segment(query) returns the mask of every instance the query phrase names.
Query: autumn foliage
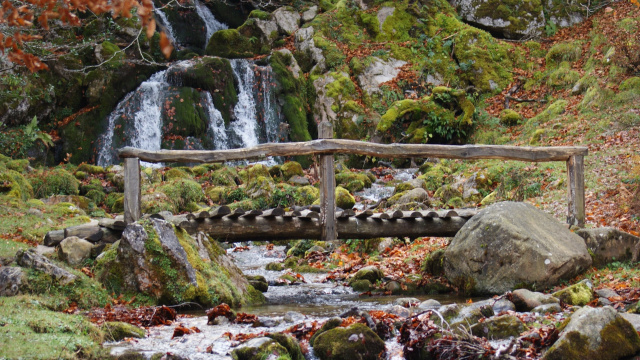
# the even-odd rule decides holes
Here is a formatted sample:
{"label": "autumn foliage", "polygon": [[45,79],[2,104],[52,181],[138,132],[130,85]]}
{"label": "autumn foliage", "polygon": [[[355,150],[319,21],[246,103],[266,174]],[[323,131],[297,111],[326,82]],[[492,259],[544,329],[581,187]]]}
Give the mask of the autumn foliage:
{"label": "autumn foliage", "polygon": [[[29,32],[34,26],[44,30],[48,30],[50,20],[56,20],[65,25],[79,26],[83,23],[76,13],[84,13],[88,11],[96,15],[110,12],[114,18],[121,17],[129,18],[133,16],[133,9],[141,21],[143,26],[146,30],[147,37],[152,37],[156,30],[156,24],[153,14],[153,4],[151,0],[116,0],[112,1],[102,0],[28,0],[24,3],[10,0],[5,0],[0,9],[0,23],[8,26],[7,30],[14,34],[6,35],[0,32],[0,50],[10,61],[28,68],[32,72],[49,68],[38,57],[23,50],[24,44],[29,41],[38,40],[43,37]],[[163,53],[167,58],[171,53],[172,47],[165,34],[161,33],[160,45]]]}

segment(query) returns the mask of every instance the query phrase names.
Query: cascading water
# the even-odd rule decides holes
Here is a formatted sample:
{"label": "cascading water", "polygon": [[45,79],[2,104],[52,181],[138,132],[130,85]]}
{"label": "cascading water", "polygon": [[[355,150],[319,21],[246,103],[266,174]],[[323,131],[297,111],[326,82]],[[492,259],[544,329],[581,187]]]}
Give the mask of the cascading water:
{"label": "cascading water", "polygon": [[196,9],[197,14],[202,18],[205,23],[207,32],[206,38],[205,49],[209,40],[214,33],[220,30],[228,29],[227,25],[218,21],[207,7],[198,0],[194,0],[194,4]]}
{"label": "cascading water", "polygon": [[215,108],[212,97],[210,93],[206,92],[205,95],[205,104],[207,115],[209,118],[209,135],[213,141],[216,150],[229,149],[229,141],[227,133],[225,126],[224,120],[220,111]]}
{"label": "cascading water", "polygon": [[244,59],[233,59],[231,63],[235,78],[238,82],[238,101],[234,108],[234,112],[236,119],[231,125],[232,141],[237,144],[241,144],[241,147],[249,147],[258,145],[256,104],[253,89],[255,82],[255,78],[252,63]]}
{"label": "cascading water", "polygon": [[154,12],[160,19],[161,24],[164,28],[166,32],[166,34],[168,38],[173,45],[179,46],[179,44],[176,39],[175,32],[170,23],[166,15],[162,10],[158,9],[154,7]]}

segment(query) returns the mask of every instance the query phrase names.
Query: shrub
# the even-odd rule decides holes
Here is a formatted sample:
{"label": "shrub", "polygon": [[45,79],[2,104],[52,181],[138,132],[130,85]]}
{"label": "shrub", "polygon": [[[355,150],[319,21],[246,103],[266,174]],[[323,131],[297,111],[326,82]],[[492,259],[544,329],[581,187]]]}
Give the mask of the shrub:
{"label": "shrub", "polygon": [[29,176],[28,180],[33,188],[34,196],[38,198],[44,198],[53,195],[79,195],[79,181],[70,173],[63,169],[57,168],[56,169],[40,171],[34,173]]}
{"label": "shrub", "polygon": [[193,208],[196,202],[204,200],[204,194],[201,185],[192,180],[184,179],[177,179],[166,184],[160,187],[159,190],[167,195],[172,202],[176,205],[179,211],[187,211]]}

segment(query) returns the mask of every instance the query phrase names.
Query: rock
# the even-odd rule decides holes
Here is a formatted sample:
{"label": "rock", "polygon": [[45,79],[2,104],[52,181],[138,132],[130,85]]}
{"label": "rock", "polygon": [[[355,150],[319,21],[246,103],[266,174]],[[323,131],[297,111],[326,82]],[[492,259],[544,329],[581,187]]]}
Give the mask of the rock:
{"label": "rock", "polygon": [[133,325],[127,323],[121,322],[106,322],[102,325],[102,329],[105,334],[105,338],[109,341],[120,341],[126,338],[144,338],[146,334],[145,330]]}
{"label": "rock", "polygon": [[468,326],[477,323],[480,319],[487,318],[491,317],[495,315],[491,304],[492,300],[486,300],[484,301],[480,301],[464,307],[457,313],[456,317],[451,320],[452,327],[456,328],[455,324],[463,324],[464,326]]}
{"label": "rock", "polygon": [[617,359],[636,354],[640,349],[640,338],[634,327],[611,307],[596,308],[584,307],[579,309],[572,315],[568,324],[560,334],[559,338],[541,358],[545,360],[596,359],[604,360]]}
{"label": "rock", "polygon": [[291,323],[295,323],[303,321],[306,317],[306,316],[298,312],[290,311],[289,311],[284,315],[283,320]]}
{"label": "rock", "polygon": [[27,212],[28,214],[42,218],[43,216],[43,212],[41,210],[34,208],[29,208]]}
{"label": "rock", "polygon": [[26,275],[21,267],[14,267],[4,266],[0,268],[0,296],[14,296],[20,294],[20,288],[22,284],[26,281]]}
{"label": "rock", "polygon": [[336,207],[343,209],[352,209],[355,204],[355,199],[349,192],[349,191],[340,186],[335,187],[335,195]]}
{"label": "rock", "polygon": [[381,33],[383,30],[383,25],[386,20],[388,17],[393,15],[395,11],[395,7],[383,7],[378,10],[377,17],[379,25],[379,29]]}
{"label": "rock", "polygon": [[55,253],[56,249],[55,247],[46,246],[42,245],[38,245],[34,248],[37,254],[45,256],[46,255]]}
{"label": "rock", "polygon": [[515,315],[502,315],[500,316],[495,316],[485,320],[481,323],[473,325],[470,329],[472,334],[476,336],[483,337],[494,340],[497,339],[506,339],[510,337],[518,337],[523,332],[527,330],[527,328],[523,322]]}
{"label": "rock", "polygon": [[285,7],[281,7],[273,12],[272,14],[277,24],[279,30],[281,34],[286,35],[290,35],[298,30],[300,21],[300,14],[294,11],[289,10]]}
{"label": "rock", "polygon": [[554,293],[553,292],[553,296],[557,298],[564,303],[570,305],[583,306],[585,305],[594,299],[593,292],[593,286],[590,281],[585,279],[585,280],[561,290]]}
{"label": "rock", "polygon": [[400,72],[400,68],[407,63],[407,62],[390,58],[386,61],[376,57],[374,57],[371,64],[365,68],[362,74],[358,76],[358,82],[361,88],[369,94],[380,93],[380,85],[394,79]]}
{"label": "rock", "polygon": [[385,238],[381,240],[377,247],[378,252],[381,253],[383,253],[388,247],[389,249],[393,248],[394,243],[394,239],[392,238]]}
{"label": "rock", "polygon": [[529,290],[525,289],[517,289],[512,292],[512,300],[518,312],[525,312],[530,311],[535,308],[541,305],[548,304],[558,304],[560,300],[550,295],[545,294],[538,292],[533,292]]}
{"label": "rock", "polygon": [[[382,358],[385,351],[385,344],[383,340],[367,326],[362,324],[355,324],[345,328],[334,328],[326,331],[317,336],[313,343],[313,349],[314,353],[320,360],[339,359],[349,359],[376,360]],[[358,341],[349,341],[349,338],[354,334],[358,337]]]}
{"label": "rock", "polygon": [[436,276],[440,276],[444,274],[443,261],[444,263],[444,253],[445,253],[444,249],[438,249],[428,254],[424,261],[423,268],[426,273]]}
{"label": "rock", "polygon": [[268,291],[268,283],[265,277],[260,275],[256,275],[252,276],[249,275],[245,275],[250,285],[254,287],[257,290],[264,293]]}
{"label": "rock", "polygon": [[527,285],[542,288],[553,286],[562,280],[572,278],[591,266],[591,259],[583,240],[547,214],[529,204],[512,202],[502,202],[488,207],[469,220],[456,235],[445,251],[444,266],[446,277],[460,288],[473,293],[501,294],[519,286]]}
{"label": "rock", "polygon": [[356,291],[361,292],[365,292],[370,290],[372,289],[372,285],[370,281],[368,280],[354,280],[349,284],[355,292]]}
{"label": "rock", "polygon": [[309,180],[305,177],[297,175],[293,175],[287,182],[292,185],[297,186],[303,186],[310,185],[310,184]]}
{"label": "rock", "polygon": [[400,283],[397,281],[393,280],[388,282],[385,285],[385,290],[390,292],[393,294],[397,294],[403,291]]}
{"label": "rock", "polygon": [[510,39],[533,38],[541,35],[545,25],[545,16],[541,2],[536,3],[530,2],[518,2],[506,4],[501,2],[493,1],[469,0],[455,0],[451,2],[458,10],[458,14],[462,17],[464,21],[482,29],[486,29],[493,34],[498,33],[505,37]]}
{"label": "rock", "polygon": [[442,305],[438,301],[433,299],[429,299],[420,303],[418,306],[419,309],[424,310],[435,310],[439,309]]}
{"label": "rock", "polygon": [[70,237],[66,238],[59,244],[58,248],[58,256],[61,260],[66,262],[72,265],[78,265],[83,263],[86,259],[90,258],[93,244],[87,240],[81,239],[75,236]]}
{"label": "rock", "polygon": [[260,39],[267,44],[272,45],[275,39],[272,35],[273,33],[278,31],[278,26],[276,21],[272,20],[265,20],[254,18],[255,23],[255,27],[256,27],[260,35]]}
{"label": "rock", "polygon": [[414,189],[403,192],[395,195],[388,199],[387,202],[389,206],[395,206],[413,203],[420,203],[428,205],[429,203],[429,197],[427,192],[422,188],[414,188]]}
{"label": "rock", "polygon": [[515,304],[508,300],[503,298],[495,302],[492,306],[493,310],[497,314],[507,311],[516,311],[516,309]]}
{"label": "rock", "polygon": [[48,205],[54,205],[62,203],[70,203],[83,210],[86,211],[89,209],[89,204],[90,200],[84,196],[74,195],[53,195],[48,198],[44,199],[43,198],[43,202]]}
{"label": "rock", "polygon": [[21,250],[16,253],[16,261],[20,266],[34,269],[46,273],[56,280],[57,280],[60,285],[67,285],[73,282],[77,279],[77,276],[59,267],[43,256],[38,254],[34,249],[28,249],[27,251]]}
{"label": "rock", "polygon": [[399,298],[395,299],[394,304],[397,305],[401,306],[406,308],[415,307],[416,305],[421,303],[419,299],[415,298],[407,297],[401,297],[403,298]]}
{"label": "rock", "polygon": [[309,22],[314,19],[317,15],[318,11],[318,7],[314,5],[314,6],[309,7],[308,10],[304,11],[302,15],[302,19],[303,23],[305,23]]}
{"label": "rock", "polygon": [[585,229],[580,229],[575,233],[583,238],[589,251],[593,254],[593,265],[600,267],[614,261],[618,261],[622,262],[626,261],[637,262],[640,258],[640,238],[611,227],[603,227],[605,228]]}
{"label": "rock", "polygon": [[240,360],[256,360],[261,359],[260,354],[268,354],[272,355],[274,359],[288,355],[287,350],[276,341],[268,337],[257,337],[259,338],[254,338],[236,347],[232,352],[232,358]]}
{"label": "rock", "polygon": [[389,309],[387,311],[388,313],[396,315],[403,318],[406,318],[412,315],[411,311],[405,307],[400,305],[394,305]]}
{"label": "rock", "polygon": [[602,288],[604,289],[599,289],[594,291],[599,297],[604,298],[608,298],[618,296],[618,293],[615,291],[611,289],[607,288]]}
{"label": "rock", "polygon": [[295,79],[298,79],[301,75],[303,73],[297,61],[289,49],[284,48],[273,52],[276,52],[282,54],[289,59],[290,62],[288,67]]}
{"label": "rock", "polygon": [[628,313],[620,313],[620,317],[621,316],[626,320],[633,326],[635,330],[640,332],[640,315],[636,314]]}
{"label": "rock", "polygon": [[350,281],[361,280],[368,280],[372,283],[375,283],[383,278],[384,274],[378,267],[372,265],[361,268],[356,273]]}
{"label": "rock", "polygon": [[545,304],[537,306],[530,311],[533,313],[545,314],[552,313],[557,313],[562,311],[562,310],[561,306],[557,303],[554,303],[550,304]]}
{"label": "rock", "polygon": [[312,347],[313,346],[315,338],[319,335],[327,331],[335,328],[340,326],[342,323],[342,318],[338,317],[333,317],[326,321],[318,331],[310,338],[309,343]]}

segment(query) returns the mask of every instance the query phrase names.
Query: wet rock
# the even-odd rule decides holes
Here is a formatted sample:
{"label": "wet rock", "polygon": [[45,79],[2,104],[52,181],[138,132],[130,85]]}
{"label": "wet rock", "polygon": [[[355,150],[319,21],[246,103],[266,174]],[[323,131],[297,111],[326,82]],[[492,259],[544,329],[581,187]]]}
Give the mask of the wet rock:
{"label": "wet rock", "polygon": [[566,359],[618,359],[636,354],[640,349],[640,338],[634,327],[611,307],[596,308],[584,307],[579,309],[572,315],[568,324],[560,334],[559,338],[541,358],[545,360]]}
{"label": "wet rock", "polygon": [[16,253],[16,261],[20,266],[34,269],[46,273],[56,280],[57,280],[60,285],[67,285],[73,282],[77,279],[77,276],[61,268],[53,263],[48,259],[39,254],[33,249],[26,250],[28,251],[21,250]]}
{"label": "wet rock", "polygon": [[451,319],[452,327],[456,324],[461,324],[468,327],[470,325],[477,323],[480,319],[492,317],[495,313],[492,307],[490,300],[473,303],[473,304],[461,308],[455,318]]}
{"label": "wet rock", "polygon": [[320,329],[310,338],[309,343],[312,347],[313,345],[316,337],[325,332],[332,329],[336,328],[342,324],[342,318],[338,317],[333,317],[324,323]]}
{"label": "wet rock", "polygon": [[604,266],[613,261],[626,261],[637,262],[640,257],[640,238],[611,227],[603,227],[605,228],[585,229],[580,229],[575,233],[583,238],[589,251],[593,254],[593,266]]}
{"label": "wet rock", "polygon": [[416,305],[420,304],[420,300],[416,298],[408,297],[404,297],[400,298],[397,298],[394,302],[395,305],[397,305],[408,308],[418,306]]}
{"label": "wet rock", "polygon": [[387,311],[388,313],[396,315],[400,317],[406,318],[410,316],[411,316],[412,312],[410,310],[403,306],[399,305],[394,305],[388,310]]}
{"label": "wet rock", "polygon": [[[385,343],[381,338],[368,327],[362,324],[355,324],[345,328],[335,328],[322,333],[315,338],[313,345],[314,354],[321,360],[338,359],[349,359],[376,360],[382,358],[385,351]],[[357,341],[348,341],[354,334],[358,337]]]}
{"label": "wet rock", "polygon": [[268,291],[268,283],[265,277],[260,275],[250,276],[252,275],[245,275],[250,285],[254,287],[257,290],[263,292],[263,293]]}
{"label": "wet rock", "polygon": [[305,360],[302,350],[298,341],[289,334],[277,333],[273,333],[266,336],[275,340],[282,346],[287,349],[288,356],[292,360]]}
{"label": "wet rock", "polygon": [[493,303],[492,307],[495,313],[498,314],[507,311],[516,311],[516,307],[515,306],[512,302],[508,300],[503,298]]}
{"label": "wet rock", "polygon": [[58,255],[61,260],[66,262],[72,265],[79,265],[91,256],[91,251],[93,247],[93,244],[87,240],[81,239],[75,236],[73,236],[64,239],[58,246]]}
{"label": "wet rock", "polygon": [[439,309],[442,305],[438,301],[433,299],[429,299],[429,300],[424,301],[419,304],[418,307],[421,310],[435,310]]}
{"label": "wet rock", "polygon": [[145,330],[133,325],[127,323],[121,322],[106,322],[102,325],[102,329],[105,334],[105,338],[109,341],[120,341],[126,338],[144,338],[146,334]]}
{"label": "wet rock", "polygon": [[361,280],[357,280],[353,281],[349,284],[355,292],[356,291],[361,292],[365,292],[370,290],[372,289],[372,285],[370,281],[365,279]]}
{"label": "wet rock", "polygon": [[517,286],[530,285],[544,288],[555,285],[561,280],[572,278],[588,268],[591,264],[591,259],[583,240],[549,215],[529,204],[512,202],[502,202],[488,207],[469,220],[456,235],[445,251],[444,268],[447,279],[461,288],[473,293],[500,294],[511,290]]}
{"label": "wet rock", "polygon": [[26,275],[21,267],[12,267],[4,266],[0,268],[0,296],[14,296],[20,294],[20,288],[22,284],[26,281]]}
{"label": "wet rock", "polygon": [[300,14],[295,11],[288,10],[286,7],[281,7],[273,12],[272,14],[277,24],[279,30],[281,34],[286,35],[290,35],[298,30],[300,21]]}
{"label": "wet rock", "polygon": [[302,314],[298,312],[290,311],[288,311],[283,318],[284,321],[292,323],[295,323],[303,321],[306,317]]}
{"label": "wet rock", "polygon": [[278,323],[275,319],[267,317],[259,317],[258,321],[253,324],[253,327],[265,327],[269,328],[274,327],[278,325]]}
{"label": "wet rock", "polygon": [[287,350],[276,341],[268,337],[257,337],[259,338],[254,338],[240,345],[232,351],[231,356],[232,354],[233,359],[242,360],[257,360],[262,359],[261,354],[273,354],[274,359],[279,357],[288,355]]}
{"label": "wet rock", "polygon": [[545,304],[558,304],[559,300],[551,295],[545,294],[538,292],[533,292],[527,289],[517,289],[512,292],[512,301],[516,307],[517,311],[524,312],[530,311],[536,307]]}
{"label": "wet rock", "polygon": [[384,274],[378,267],[372,265],[359,269],[353,277],[351,281],[362,280],[368,280],[372,283],[375,283],[383,278]]}
{"label": "wet rock", "polygon": [[594,299],[593,292],[593,286],[589,280],[585,279],[585,280],[561,290],[554,293],[553,292],[553,296],[557,298],[564,303],[570,305],[584,306],[585,305]]}
{"label": "wet rock", "polygon": [[473,335],[490,339],[506,339],[510,337],[518,337],[523,332],[527,330],[527,328],[523,322],[515,315],[503,315],[499,316],[495,316],[487,319],[481,323],[473,325],[470,329]]}
{"label": "wet rock", "polygon": [[553,313],[557,313],[562,311],[560,304],[556,303],[553,303],[549,304],[545,304],[537,306],[530,311],[534,313],[544,314]]}
{"label": "wet rock", "polygon": [[407,62],[390,58],[386,61],[376,57],[373,57],[372,63],[364,69],[363,73],[357,77],[361,88],[369,94],[377,93],[381,93],[380,85],[393,79],[400,73],[400,68]]}

